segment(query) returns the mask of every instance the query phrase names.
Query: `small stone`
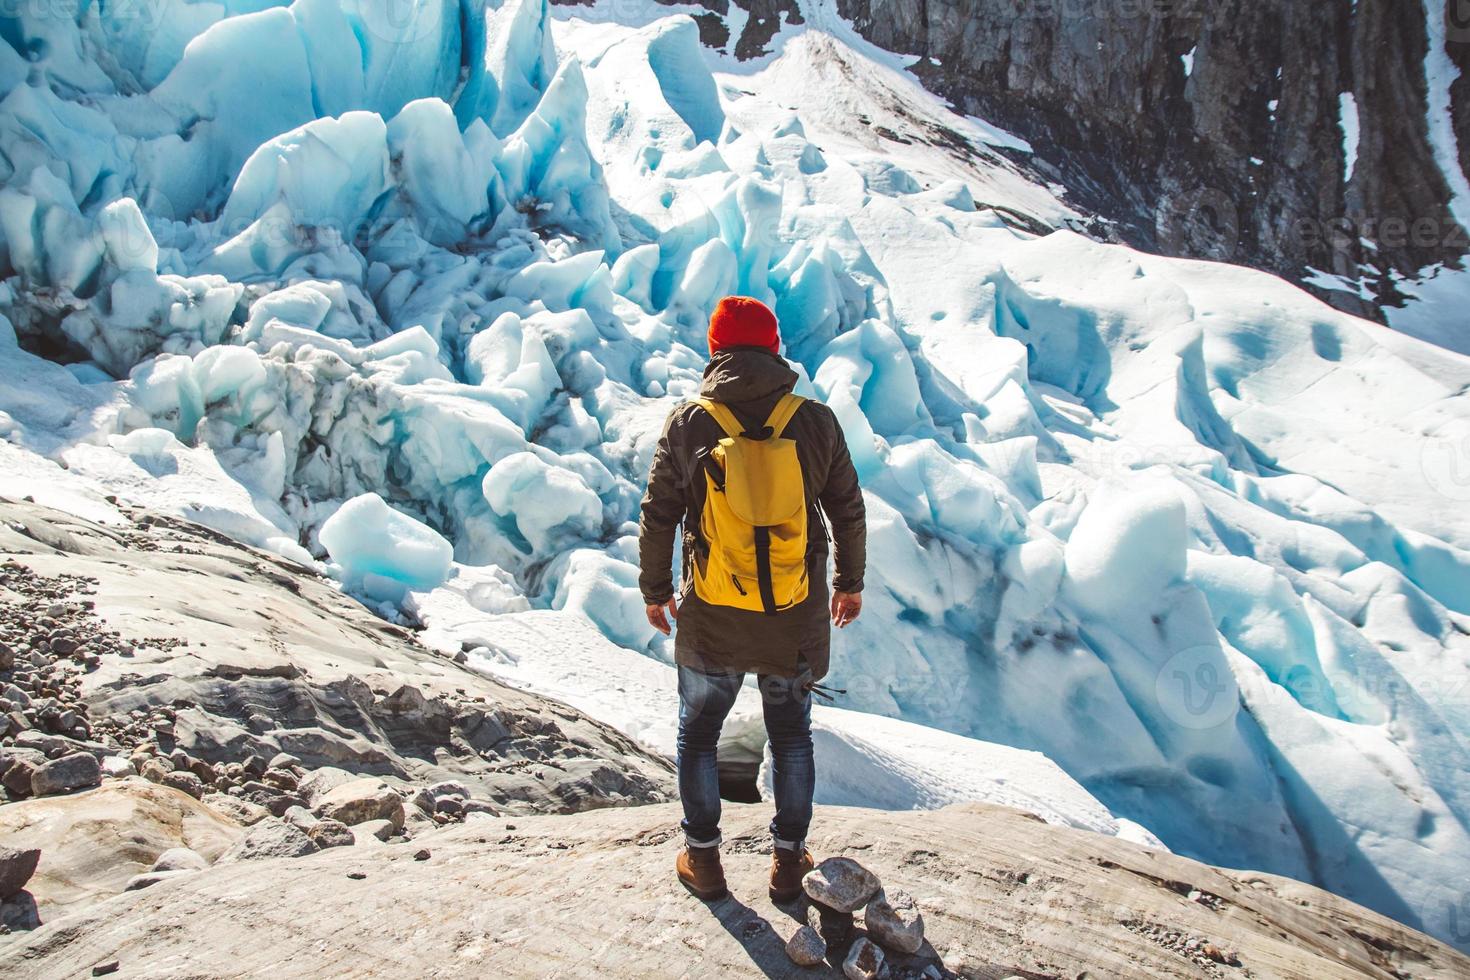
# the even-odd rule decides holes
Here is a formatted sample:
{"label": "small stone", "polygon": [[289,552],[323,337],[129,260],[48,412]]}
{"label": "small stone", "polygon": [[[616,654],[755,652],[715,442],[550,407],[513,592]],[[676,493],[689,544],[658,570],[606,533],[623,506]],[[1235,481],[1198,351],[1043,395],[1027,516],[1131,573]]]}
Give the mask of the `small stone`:
{"label": "small stone", "polygon": [[1237,953],[1225,951],[1213,943],[1205,943],[1200,951],[1212,961],[1231,966],[1239,965],[1239,959]]}
{"label": "small stone", "polygon": [[884,954],[881,948],[866,937],[860,937],[852,946],[843,964],[844,974],[851,980],[877,980],[884,972]]}
{"label": "small stone", "polygon": [[923,944],[924,936],[924,925],[923,918],[912,898],[902,891],[894,891],[891,896],[881,891],[868,902],[864,910],[864,924],[875,940],[887,949],[908,954],[916,953]]}
{"label": "small stone", "polygon": [[820,965],[827,955],[827,945],[818,932],[809,925],[804,924],[798,928],[787,942],[785,947],[788,957],[796,964],[803,967]]}
{"label": "small stone", "polygon": [[840,912],[852,912],[861,907],[879,891],[881,884],[878,878],[853,859],[841,857],[826,858],[803,878],[803,887],[807,895],[814,901]]}
{"label": "small stone", "polygon": [[21,892],[34,873],[38,865],[41,853],[39,848],[27,848],[23,849],[0,845],[0,900],[9,899]]}
{"label": "small stone", "polygon": [[357,871],[347,872],[347,878],[354,880],[364,880],[367,876],[365,872]]}
{"label": "small stone", "polygon": [[48,762],[36,769],[31,778],[31,793],[36,796],[54,795],[97,785],[101,782],[101,770],[96,756],[86,752],[76,752]]}
{"label": "small stone", "polygon": [[13,759],[0,777],[0,784],[17,797],[25,797],[31,795],[32,776],[38,767],[33,761],[18,759]]}
{"label": "small stone", "polygon": [[331,819],[320,819],[313,824],[307,832],[309,837],[322,849],[343,846],[353,846],[357,841],[352,829],[339,821]]}
{"label": "small stone", "polygon": [[422,848],[414,853],[413,857],[415,861],[426,861],[430,859],[432,855],[430,850],[426,848]]}
{"label": "small stone", "polygon": [[104,776],[110,778],[122,778],[137,774],[137,769],[130,760],[119,756],[106,756],[100,761],[101,769]]}
{"label": "small stone", "polygon": [[265,772],[260,778],[261,782],[283,791],[292,792],[297,791],[299,780],[295,774],[287,770],[273,768]]}
{"label": "small stone", "polygon": [[165,759],[157,758],[150,758],[144,762],[139,771],[143,778],[151,782],[162,784],[165,777],[173,772],[172,764]]}
{"label": "small stone", "polygon": [[94,965],[91,970],[91,976],[102,976],[114,973],[120,968],[120,962],[116,959]]}
{"label": "small stone", "polygon": [[324,795],[314,809],[319,815],[336,819],[350,826],[373,820],[386,820],[392,823],[395,830],[402,828],[405,817],[402,798],[387,784],[375,778],[353,779],[334,788]]}
{"label": "small stone", "polygon": [[301,760],[297,757],[288,753],[282,752],[272,757],[267,766],[267,770],[278,770],[301,766]]}
{"label": "small stone", "polygon": [[461,815],[464,810],[463,803],[460,798],[450,797],[437,798],[435,806],[435,811],[453,816]]}
{"label": "small stone", "polygon": [[150,870],[154,872],[165,872],[183,870],[203,870],[209,866],[207,861],[195,851],[186,847],[175,847],[163,851],[154,862]]}
{"label": "small stone", "polygon": [[181,791],[197,800],[201,800],[205,794],[206,788],[203,782],[191,772],[176,770],[165,775],[161,781],[162,785]]}

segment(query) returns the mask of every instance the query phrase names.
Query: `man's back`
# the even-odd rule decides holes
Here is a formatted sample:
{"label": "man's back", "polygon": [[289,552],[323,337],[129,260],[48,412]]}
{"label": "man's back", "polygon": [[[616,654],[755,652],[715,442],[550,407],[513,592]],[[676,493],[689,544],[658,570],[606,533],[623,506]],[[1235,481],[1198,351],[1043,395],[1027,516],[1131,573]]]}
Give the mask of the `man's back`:
{"label": "man's back", "polygon": [[[777,322],[771,310],[750,297],[725,297],[710,319],[710,359],[699,395],[711,406],[686,401],[671,412],[655,451],[640,520],[640,583],[650,624],[668,634],[672,627],[666,613],[674,616],[680,704],[677,761],[686,845],[675,862],[678,879],[697,896],[710,901],[727,893],[720,859],[718,746],[722,725],[738,696],[747,672],[757,673],[769,746],[775,805],[770,893],[775,902],[795,899],[814,861],[804,842],[812,815],[815,767],[811,728],[811,701],[815,683],[828,672],[831,622],[843,627],[860,613],[865,555],[865,510],[857,477],[836,415],[819,401],[803,400],[785,423],[771,413],[796,384],[797,376],[781,357]],[[726,575],[738,586],[743,573],[761,581],[760,608],[743,608],[748,592],[737,597],[722,586]],[[677,601],[671,570],[675,530],[683,525],[683,568]],[[781,607],[774,597],[777,540],[784,546],[779,563],[791,605]],[[792,487],[757,481],[793,480],[799,467],[807,513],[803,524]],[[826,575],[829,524],[836,571],[830,603]],[[805,598],[801,598],[800,535],[806,531]],[[730,491],[706,522],[706,495],[724,493]],[[736,506],[783,497],[782,507]],[[730,460],[781,460],[740,469]],[[797,465],[791,465],[789,443],[794,441]],[[721,405],[735,417],[720,421]],[[716,550],[724,566],[711,563]]]}
{"label": "man's back", "polygon": [[[810,590],[804,602],[774,615],[707,604],[690,588],[692,557],[710,544],[700,539],[698,519],[705,501],[704,459],[726,433],[709,413],[691,401],[672,410],[655,452],[640,522],[641,589],[648,605],[662,604],[675,595],[671,572],[674,528],[683,523],[684,563],[675,649],[678,662],[698,666],[793,675],[798,657],[803,657],[818,679],[827,672],[830,641],[826,568],[829,524],[836,557],[835,591],[855,595],[861,591],[865,557],[864,505],[858,482],[837,417],[824,404],[808,400],[795,412],[783,435],[795,442],[807,492]],[[758,347],[739,347],[715,352],[706,370],[700,396],[726,405],[750,431],[760,428],[778,401],[794,387],[798,375],[778,356]]]}

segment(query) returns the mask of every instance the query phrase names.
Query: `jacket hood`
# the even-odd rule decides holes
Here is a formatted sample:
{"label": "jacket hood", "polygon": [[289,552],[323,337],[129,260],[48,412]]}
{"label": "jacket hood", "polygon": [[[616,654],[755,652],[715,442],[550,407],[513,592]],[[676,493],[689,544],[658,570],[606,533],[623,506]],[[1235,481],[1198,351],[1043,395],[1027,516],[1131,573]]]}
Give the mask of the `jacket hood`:
{"label": "jacket hood", "polygon": [[776,398],[793,390],[799,376],[781,357],[762,348],[752,347],[724,348],[713,355],[706,368],[700,390],[701,397],[727,404],[748,404]]}

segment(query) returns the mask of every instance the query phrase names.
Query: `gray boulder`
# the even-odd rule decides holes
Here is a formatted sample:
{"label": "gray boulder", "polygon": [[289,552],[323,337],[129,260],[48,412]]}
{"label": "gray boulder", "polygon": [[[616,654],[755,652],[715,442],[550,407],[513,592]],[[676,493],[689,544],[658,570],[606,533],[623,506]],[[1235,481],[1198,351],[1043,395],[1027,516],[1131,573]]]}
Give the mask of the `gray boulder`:
{"label": "gray boulder", "polygon": [[37,868],[41,852],[39,848],[27,848],[23,849],[0,845],[0,900],[10,899],[23,889]]}
{"label": "gray boulder", "polygon": [[396,829],[389,820],[371,820],[349,827],[357,844],[384,842],[394,835]]}
{"label": "gray boulder", "polygon": [[914,900],[907,894],[901,891],[894,891],[891,896],[881,889],[877,896],[870,900],[864,909],[864,924],[870,934],[885,948],[907,954],[916,953],[924,942],[924,920]]}
{"label": "gray boulder", "polygon": [[803,887],[807,895],[814,901],[840,912],[852,912],[866,904],[880,889],[881,884],[878,878],[853,859],[842,857],[832,857],[824,860],[803,878]]}
{"label": "gray boulder", "polygon": [[137,774],[137,769],[130,760],[121,756],[110,756],[103,757],[100,764],[103,775],[110,778],[121,778]]}
{"label": "gray boulder", "polygon": [[77,752],[48,762],[37,768],[31,777],[31,793],[36,796],[49,796],[98,785],[101,781],[101,770],[96,756],[85,752]]}
{"label": "gray boulder", "polygon": [[257,823],[219,859],[221,863],[272,858],[302,857],[320,850],[319,846],[304,831],[280,819],[272,818]]}
{"label": "gray boulder", "polygon": [[344,783],[327,792],[313,808],[319,816],[334,819],[351,826],[372,820],[388,820],[396,830],[402,828],[405,818],[403,800],[389,785],[376,778],[361,778]]}

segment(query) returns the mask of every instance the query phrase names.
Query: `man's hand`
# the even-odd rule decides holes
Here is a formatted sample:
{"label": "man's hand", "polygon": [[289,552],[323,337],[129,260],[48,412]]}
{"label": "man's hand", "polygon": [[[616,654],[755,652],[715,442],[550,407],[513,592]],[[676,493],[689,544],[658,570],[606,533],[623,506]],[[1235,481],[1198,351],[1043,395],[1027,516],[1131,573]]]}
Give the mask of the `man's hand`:
{"label": "man's hand", "polygon": [[[671,628],[670,620],[677,620],[677,606],[674,599],[670,598],[665,604],[646,604],[646,615],[649,623],[656,629],[667,636],[671,633]],[[667,616],[664,614],[667,609]]]}
{"label": "man's hand", "polygon": [[833,624],[839,628],[843,628],[859,616],[862,606],[862,598],[861,593],[846,593],[838,591],[834,591],[831,597],[831,617]]}

